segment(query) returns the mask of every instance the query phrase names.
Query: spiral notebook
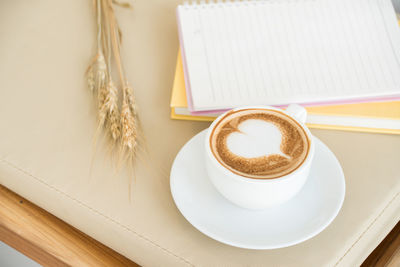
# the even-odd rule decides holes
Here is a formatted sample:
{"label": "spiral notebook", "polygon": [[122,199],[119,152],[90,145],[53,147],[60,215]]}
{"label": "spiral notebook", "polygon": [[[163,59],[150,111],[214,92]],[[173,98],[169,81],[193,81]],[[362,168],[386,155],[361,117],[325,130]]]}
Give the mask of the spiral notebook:
{"label": "spiral notebook", "polygon": [[398,27],[394,10],[390,0],[281,0],[251,1],[205,1],[187,3],[177,7],[178,24],[189,109],[192,112],[222,110],[244,105],[283,105],[292,103],[313,104],[321,104],[344,103],[377,100],[400,99],[400,31]]}

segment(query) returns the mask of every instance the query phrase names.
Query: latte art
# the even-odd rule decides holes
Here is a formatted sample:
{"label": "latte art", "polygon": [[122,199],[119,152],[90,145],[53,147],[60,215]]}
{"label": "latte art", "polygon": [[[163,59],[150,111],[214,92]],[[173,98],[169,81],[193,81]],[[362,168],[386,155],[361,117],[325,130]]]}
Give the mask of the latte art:
{"label": "latte art", "polygon": [[290,157],[281,151],[280,147],[282,136],[280,129],[275,125],[264,120],[256,119],[248,119],[233,127],[238,131],[231,132],[226,138],[226,146],[229,150],[229,151],[238,156],[246,158],[252,158],[277,154],[287,158]]}
{"label": "latte art", "polygon": [[210,138],[210,144],[212,151],[219,162],[223,164],[226,168],[240,175],[251,178],[260,179],[270,179],[279,177],[287,174],[298,168],[306,158],[309,147],[309,142],[306,134],[299,124],[287,115],[278,111],[263,109],[250,109],[246,110],[233,111],[228,114],[218,122],[213,131]]}

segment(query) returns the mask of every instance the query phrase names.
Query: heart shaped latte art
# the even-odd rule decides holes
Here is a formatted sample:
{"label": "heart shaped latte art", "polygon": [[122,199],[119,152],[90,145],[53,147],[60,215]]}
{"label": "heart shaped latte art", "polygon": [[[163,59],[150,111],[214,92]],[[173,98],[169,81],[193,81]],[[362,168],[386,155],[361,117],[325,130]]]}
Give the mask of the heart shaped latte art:
{"label": "heart shaped latte art", "polygon": [[279,155],[289,159],[290,157],[282,152],[280,148],[282,140],[282,134],[279,128],[275,125],[264,120],[254,119],[249,119],[240,123],[237,127],[237,131],[233,132],[228,135],[226,140],[227,148],[235,155],[246,158],[254,158],[273,155]]}

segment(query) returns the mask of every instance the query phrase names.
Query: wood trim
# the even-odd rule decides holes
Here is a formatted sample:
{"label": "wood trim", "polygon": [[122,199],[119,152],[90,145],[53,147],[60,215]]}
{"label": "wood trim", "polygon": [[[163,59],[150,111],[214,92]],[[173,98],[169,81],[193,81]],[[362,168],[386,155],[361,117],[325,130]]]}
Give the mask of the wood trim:
{"label": "wood trim", "polygon": [[386,237],[378,246],[368,257],[361,266],[364,267],[374,266],[379,267],[393,267],[400,266],[400,223],[399,221],[393,229]]}
{"label": "wood trim", "polygon": [[12,247],[44,266],[140,266],[73,227],[4,187],[0,184],[0,240]]}
{"label": "wood trim", "polygon": [[41,248],[36,246],[15,233],[12,233],[7,229],[0,224],[0,237],[1,241],[9,245],[23,254],[29,257],[33,260],[43,265],[47,264],[55,266],[68,266],[62,262],[52,255],[46,252]]}

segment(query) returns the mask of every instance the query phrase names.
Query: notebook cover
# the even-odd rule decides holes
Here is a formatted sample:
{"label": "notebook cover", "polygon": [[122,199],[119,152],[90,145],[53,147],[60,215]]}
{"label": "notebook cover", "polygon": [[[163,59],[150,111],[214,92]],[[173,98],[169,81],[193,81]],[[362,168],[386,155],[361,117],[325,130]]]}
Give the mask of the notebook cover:
{"label": "notebook cover", "polygon": [[[180,21],[179,16],[179,12],[177,12],[178,23],[178,27],[180,47],[178,55],[179,67],[181,70],[183,81],[179,83],[184,86],[184,90],[186,102],[185,106],[193,115],[198,116],[207,116],[207,114],[216,113],[221,113],[227,110],[201,110],[197,111],[194,109],[191,90],[190,83],[190,78],[187,69],[184,45],[182,38],[182,33]],[[379,102],[400,101],[400,95],[394,95],[379,97],[364,97],[348,99],[335,100],[312,102],[302,103],[301,105],[305,107],[311,107],[318,106],[316,107],[333,105],[335,106],[351,104],[360,104],[374,102]],[[278,106],[274,105],[277,107],[283,108],[288,105],[282,105]],[[396,13],[397,19],[400,15]],[[400,26],[400,19],[397,20]],[[180,94],[179,98],[183,97]],[[323,110],[324,113],[327,110]],[[178,101],[182,101],[181,99]]]}

